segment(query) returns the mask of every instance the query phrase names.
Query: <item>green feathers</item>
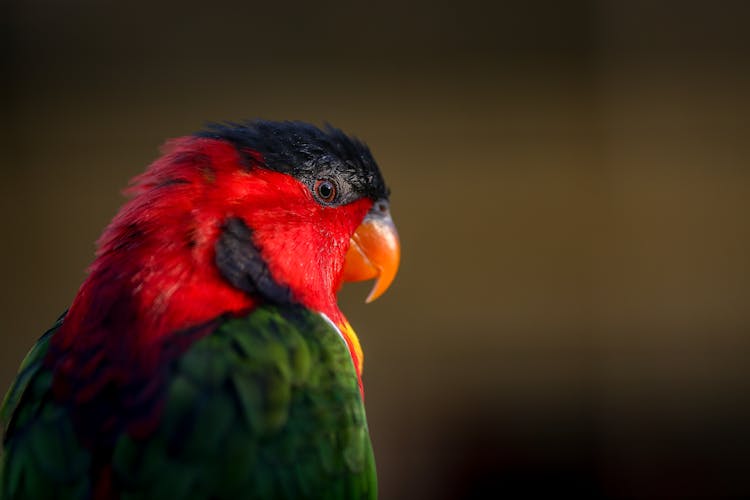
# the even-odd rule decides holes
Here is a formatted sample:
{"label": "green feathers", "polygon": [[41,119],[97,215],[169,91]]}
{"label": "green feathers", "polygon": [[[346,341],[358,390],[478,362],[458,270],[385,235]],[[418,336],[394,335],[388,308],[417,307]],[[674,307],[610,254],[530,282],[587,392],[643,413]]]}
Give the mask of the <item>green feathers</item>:
{"label": "green feathers", "polygon": [[80,446],[74,434],[72,424],[63,408],[49,402],[52,374],[41,367],[48,349],[49,339],[61,323],[59,319],[57,324],[42,336],[23,361],[16,380],[7,394],[0,413],[5,433],[0,473],[0,498],[85,498],[89,481],[85,476],[91,465],[90,454]]}
{"label": "green feathers", "polygon": [[376,498],[375,469],[364,411],[350,355],[338,333],[319,315],[294,307],[262,307],[245,317],[226,320],[211,334],[199,340],[169,366],[164,387],[161,416],[155,432],[139,440],[124,433],[118,436],[110,455],[95,465],[91,455],[78,441],[66,408],[54,402],[50,396],[51,374],[41,366],[50,332],[42,338],[25,362],[1,412],[6,427],[0,498],[88,498],[96,485],[91,471],[99,467],[111,467],[112,486],[122,499],[175,498]]}

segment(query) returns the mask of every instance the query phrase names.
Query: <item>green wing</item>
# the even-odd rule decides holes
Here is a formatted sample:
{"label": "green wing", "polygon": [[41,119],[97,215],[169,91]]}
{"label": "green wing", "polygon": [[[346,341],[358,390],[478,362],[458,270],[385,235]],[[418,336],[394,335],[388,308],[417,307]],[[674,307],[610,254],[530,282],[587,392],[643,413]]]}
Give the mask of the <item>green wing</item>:
{"label": "green wing", "polygon": [[42,336],[23,361],[16,379],[7,394],[0,410],[0,417],[5,431],[0,462],[0,499],[73,498],[84,498],[89,486],[88,471],[91,463],[90,454],[79,445],[71,423],[64,409],[58,405],[49,402],[52,377],[50,372],[43,369],[42,364],[48,349],[50,338],[63,322],[61,317],[56,325]]}
{"label": "green wing", "polygon": [[[113,483],[123,499],[174,498],[377,498],[374,461],[363,406],[349,352],[336,331],[321,316],[296,308],[262,307],[246,317],[226,320],[211,334],[198,341],[170,366],[162,415],[157,431],[140,440],[124,434],[117,439],[111,460]],[[64,409],[45,398],[52,378],[39,367],[25,384],[19,380],[12,388],[4,412],[11,415],[5,444],[3,498],[85,498],[91,494],[90,471],[91,457],[78,443]],[[45,338],[38,343],[36,359],[43,357]]]}

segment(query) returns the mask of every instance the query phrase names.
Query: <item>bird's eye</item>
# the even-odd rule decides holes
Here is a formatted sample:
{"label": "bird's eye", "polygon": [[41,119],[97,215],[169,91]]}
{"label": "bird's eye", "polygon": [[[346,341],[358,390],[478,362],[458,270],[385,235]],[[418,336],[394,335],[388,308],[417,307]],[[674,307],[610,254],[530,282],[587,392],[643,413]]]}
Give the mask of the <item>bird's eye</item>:
{"label": "bird's eye", "polygon": [[316,195],[320,200],[324,202],[329,203],[333,202],[336,197],[337,193],[337,189],[335,184],[332,180],[326,179],[320,179],[315,182],[314,191]]}

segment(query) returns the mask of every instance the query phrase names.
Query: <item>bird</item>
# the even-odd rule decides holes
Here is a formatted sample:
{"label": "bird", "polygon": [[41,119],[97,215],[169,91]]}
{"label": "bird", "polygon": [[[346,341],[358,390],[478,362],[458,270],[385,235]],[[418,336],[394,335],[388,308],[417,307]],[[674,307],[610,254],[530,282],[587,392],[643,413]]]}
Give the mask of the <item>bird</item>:
{"label": "bird", "polygon": [[389,209],[390,192],[367,144],[328,124],[321,127],[298,121],[254,120],[210,123],[194,134],[167,141],[157,159],[126,188],[127,200],[97,241],[95,258],[70,306],[25,357],[0,409],[3,428],[0,489],[1,499],[176,499],[377,498],[377,474],[365,411],[362,379],[363,353],[358,337],[337,303],[337,295],[344,282],[375,280],[367,303],[381,296],[393,282],[400,262],[400,240]]}

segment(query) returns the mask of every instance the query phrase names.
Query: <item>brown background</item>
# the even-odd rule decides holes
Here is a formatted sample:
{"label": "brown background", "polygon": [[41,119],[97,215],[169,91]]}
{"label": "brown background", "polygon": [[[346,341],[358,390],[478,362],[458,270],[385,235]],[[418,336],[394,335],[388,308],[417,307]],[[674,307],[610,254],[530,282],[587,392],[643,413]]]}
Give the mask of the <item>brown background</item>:
{"label": "brown background", "polygon": [[205,121],[256,117],[330,122],[368,141],[393,189],[392,208],[403,240],[403,267],[391,292],[371,306],[360,305],[367,288],[356,285],[341,300],[365,347],[368,414],[378,460],[382,498],[480,498],[482,487],[508,499],[572,494],[579,498],[723,498],[750,494],[749,383],[750,255],[750,51],[746,42],[750,11],[747,2],[572,1],[452,2],[216,2],[184,1],[171,3],[36,0],[3,3],[1,18],[3,64],[0,200],[2,245],[0,385],[7,386],[27,348],[70,302],[93,255],[93,242],[124,199],[117,193],[156,156],[161,141],[199,129]]}

